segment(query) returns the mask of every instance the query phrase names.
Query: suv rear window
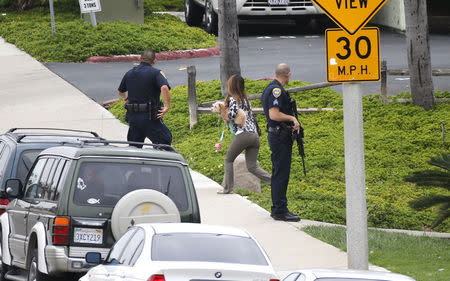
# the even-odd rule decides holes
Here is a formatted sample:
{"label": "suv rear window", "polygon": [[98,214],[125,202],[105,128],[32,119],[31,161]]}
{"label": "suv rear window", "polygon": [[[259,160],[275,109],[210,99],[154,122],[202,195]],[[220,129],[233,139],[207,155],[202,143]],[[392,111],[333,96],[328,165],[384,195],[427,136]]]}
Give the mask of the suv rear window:
{"label": "suv rear window", "polygon": [[173,166],[167,166],[145,163],[121,163],[99,162],[85,162],[80,165],[79,172],[76,179],[76,186],[73,197],[73,201],[76,205],[83,206],[115,206],[118,200],[128,193],[138,189],[151,189],[159,191],[172,199],[180,211],[185,211],[188,207],[186,189],[181,168]]}
{"label": "suv rear window", "polygon": [[250,238],[237,236],[205,233],[166,233],[154,235],[152,243],[151,257],[153,261],[174,261],[197,262],[210,262],[229,263],[259,265],[268,265],[266,260],[260,249],[254,241]]}

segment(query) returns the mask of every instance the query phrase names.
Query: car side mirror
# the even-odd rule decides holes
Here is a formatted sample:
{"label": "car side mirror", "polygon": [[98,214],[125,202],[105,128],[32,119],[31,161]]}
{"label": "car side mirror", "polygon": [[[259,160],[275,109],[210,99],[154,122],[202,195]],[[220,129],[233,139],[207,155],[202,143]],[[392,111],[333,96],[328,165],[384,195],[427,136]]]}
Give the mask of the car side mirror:
{"label": "car side mirror", "polygon": [[5,184],[5,191],[8,198],[16,198],[20,196],[22,189],[23,186],[21,180],[19,179],[8,179]]}
{"label": "car side mirror", "polygon": [[89,252],[85,255],[85,259],[87,263],[92,264],[100,264],[102,261],[101,257],[101,253],[97,252]]}

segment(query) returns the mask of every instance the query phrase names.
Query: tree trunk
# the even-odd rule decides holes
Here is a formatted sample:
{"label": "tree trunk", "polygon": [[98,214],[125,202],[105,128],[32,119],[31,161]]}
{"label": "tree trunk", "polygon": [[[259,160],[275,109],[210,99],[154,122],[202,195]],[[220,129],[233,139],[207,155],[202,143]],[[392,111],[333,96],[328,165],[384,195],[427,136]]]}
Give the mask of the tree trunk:
{"label": "tree trunk", "polygon": [[408,59],[408,63],[410,74],[410,85],[412,97],[414,104],[422,107],[427,110],[434,108],[434,102],[433,87],[431,63],[429,41],[428,22],[426,0],[404,0],[406,23],[406,35]]}
{"label": "tree trunk", "polygon": [[237,14],[236,5],[236,1],[219,0],[218,30],[220,51],[220,77],[222,84],[222,95],[226,96],[226,83],[229,77],[235,74],[241,74],[239,52],[239,35]]}

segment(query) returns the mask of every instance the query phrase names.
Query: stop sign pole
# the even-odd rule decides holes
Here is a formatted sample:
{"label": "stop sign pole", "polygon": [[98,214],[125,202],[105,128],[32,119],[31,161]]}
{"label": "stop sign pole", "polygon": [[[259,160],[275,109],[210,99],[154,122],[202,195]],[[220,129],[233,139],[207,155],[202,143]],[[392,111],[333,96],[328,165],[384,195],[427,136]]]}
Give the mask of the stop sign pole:
{"label": "stop sign pole", "polygon": [[379,52],[374,52],[374,45],[379,51],[379,36],[371,37],[365,33],[373,31],[360,31],[365,25],[381,8],[387,0],[345,1],[311,0],[344,30],[326,30],[327,54],[327,81],[332,82],[342,82],[343,96],[344,127],[345,165],[346,197],[347,251],[348,269],[368,270],[368,241],[367,208],[366,198],[363,123],[363,113],[361,84],[355,82],[379,80]]}

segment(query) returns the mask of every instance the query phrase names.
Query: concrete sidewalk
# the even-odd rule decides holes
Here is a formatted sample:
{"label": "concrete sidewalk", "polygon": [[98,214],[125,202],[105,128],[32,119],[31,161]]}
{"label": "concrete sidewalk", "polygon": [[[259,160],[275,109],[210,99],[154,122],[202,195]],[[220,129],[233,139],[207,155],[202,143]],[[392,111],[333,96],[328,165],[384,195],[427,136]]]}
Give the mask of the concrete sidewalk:
{"label": "concrete sidewalk", "polygon": [[[40,63],[14,46],[5,42],[0,37],[0,117],[0,133],[12,127],[62,127],[75,129],[94,130],[106,138],[122,140],[126,138],[127,127],[114,118],[111,114],[74,87],[50,71]],[[205,176],[193,171],[192,173],[199,199],[203,223],[235,226],[244,228],[254,235],[266,250],[281,277],[293,270],[305,267],[325,267],[329,268],[346,267],[347,262],[345,253],[298,230],[297,225],[284,222],[274,221],[265,210],[237,195],[217,195],[216,191],[219,185]]]}

